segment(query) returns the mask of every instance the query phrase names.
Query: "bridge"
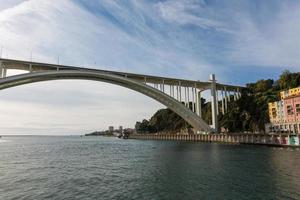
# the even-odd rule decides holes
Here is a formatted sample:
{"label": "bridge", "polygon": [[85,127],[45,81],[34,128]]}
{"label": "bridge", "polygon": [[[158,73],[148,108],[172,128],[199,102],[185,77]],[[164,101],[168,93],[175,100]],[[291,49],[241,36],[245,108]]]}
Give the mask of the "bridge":
{"label": "bridge", "polygon": [[[139,74],[105,70],[78,67],[34,62],[28,61],[5,59],[0,58],[0,90],[15,87],[21,85],[45,81],[71,79],[78,79],[104,82],[121,86],[143,94],[161,103],[183,118],[186,122],[190,124],[196,132],[217,133],[219,129],[217,116],[219,115],[219,110],[224,114],[228,109],[228,102],[232,100],[236,100],[241,97],[241,92],[242,86],[237,86],[217,83],[214,74],[210,75],[210,80],[206,82],[165,77],[154,76]],[[208,125],[201,117],[201,93],[206,90],[210,90],[212,106],[212,126]],[[27,71],[27,73],[11,76],[7,76],[7,70],[22,70]],[[221,100],[221,105],[218,104]]]}

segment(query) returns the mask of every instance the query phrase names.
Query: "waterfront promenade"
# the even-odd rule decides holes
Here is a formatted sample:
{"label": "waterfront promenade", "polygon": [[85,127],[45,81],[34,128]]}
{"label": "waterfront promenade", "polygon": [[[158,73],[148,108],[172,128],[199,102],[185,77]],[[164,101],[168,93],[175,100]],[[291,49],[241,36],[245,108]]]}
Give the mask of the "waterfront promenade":
{"label": "waterfront promenade", "polygon": [[300,135],[282,135],[252,134],[184,134],[134,134],[130,135],[130,139],[156,140],[171,140],[186,141],[209,142],[227,143],[236,144],[244,144],[263,145],[274,146],[291,147],[295,147],[300,148],[299,143],[300,139]]}

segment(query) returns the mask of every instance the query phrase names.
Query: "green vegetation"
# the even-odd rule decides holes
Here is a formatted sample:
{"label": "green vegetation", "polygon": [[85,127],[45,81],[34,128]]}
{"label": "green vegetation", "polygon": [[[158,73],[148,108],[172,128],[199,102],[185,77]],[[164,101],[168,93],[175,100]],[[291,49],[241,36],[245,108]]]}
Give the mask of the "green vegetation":
{"label": "green vegetation", "polygon": [[135,126],[136,131],[139,133],[147,133],[162,132],[166,131],[168,132],[173,131],[171,132],[177,131],[181,129],[185,129],[188,128],[188,124],[179,116],[175,113],[169,109],[163,109],[159,110],[153,115],[149,121],[145,119],[141,122],[137,122]]}
{"label": "green vegetation", "polygon": [[[228,105],[228,111],[225,115],[220,114],[219,117],[220,127],[228,132],[263,132],[265,123],[269,123],[268,110],[268,102],[276,101],[280,100],[279,91],[300,86],[300,73],[292,73],[288,71],[284,71],[280,76],[278,80],[275,81],[271,79],[263,80],[259,80],[255,83],[247,84],[247,88],[242,91],[242,95],[240,99],[236,101],[230,101]],[[150,120],[144,120],[141,122],[137,122],[135,127],[138,133],[170,132],[177,132],[182,130],[186,130],[190,127],[180,116],[168,109],[161,109],[152,116]],[[206,103],[204,99],[202,99],[202,118],[209,124],[211,124],[211,108],[210,101]],[[219,102],[219,109],[221,109],[221,102]]]}

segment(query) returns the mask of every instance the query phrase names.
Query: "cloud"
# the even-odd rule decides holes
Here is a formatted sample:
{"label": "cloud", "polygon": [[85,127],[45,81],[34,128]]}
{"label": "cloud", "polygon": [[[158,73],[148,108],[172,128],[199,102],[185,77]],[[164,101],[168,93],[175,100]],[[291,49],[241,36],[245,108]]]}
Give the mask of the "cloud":
{"label": "cloud", "polygon": [[[86,65],[95,61],[103,66],[102,68],[117,69],[127,71],[136,69],[143,72],[145,64],[139,59],[130,59],[129,52],[134,53],[128,47],[134,48],[138,44],[135,40],[104,20],[99,19],[70,1],[60,1],[54,4],[50,1],[44,1],[30,0],[0,13],[0,25],[1,43],[5,48],[4,55],[14,58],[27,59],[32,48],[34,61],[56,62],[56,56],[60,55],[61,63],[66,64]],[[44,128],[44,134],[53,129],[57,132],[69,132],[80,133],[84,130],[104,129],[109,125],[121,125],[133,127],[136,120],[147,118],[158,109],[164,106],[144,96],[123,88],[104,84],[73,81],[56,81],[49,83],[40,83],[7,90],[1,92],[0,117],[2,121],[3,131],[7,131],[22,134],[22,128],[36,132]],[[64,128],[51,125],[59,123],[65,124]],[[79,126],[67,126],[67,124],[76,124]],[[131,69],[130,64],[134,65]]]}
{"label": "cloud", "polygon": [[0,9],[0,11],[3,10],[13,7],[25,1],[26,0],[1,0]]}
{"label": "cloud", "polygon": [[205,1],[195,1],[189,0],[185,1],[175,0],[168,0],[170,1],[159,2],[157,5],[159,9],[161,15],[163,19],[164,19],[171,23],[174,22],[179,24],[180,25],[190,25],[199,26],[200,28],[207,29],[225,30],[224,24],[217,20],[210,18],[210,16],[202,16],[205,11]]}
{"label": "cloud", "polygon": [[300,39],[298,36],[300,33],[300,4],[295,4],[281,3],[278,12],[272,14],[271,19],[266,20],[263,25],[259,24],[253,17],[241,14],[239,17],[240,22],[239,23],[240,26],[239,31],[233,40],[234,45],[233,46],[234,50],[230,54],[230,59],[236,61],[236,64],[245,65],[257,65],[271,67],[278,66],[282,66],[300,70],[300,63],[299,59],[300,53]]}
{"label": "cloud", "polygon": [[[61,0],[54,3],[50,0],[9,1],[3,0],[0,9],[0,45],[4,47],[4,57],[29,60],[32,51],[34,61],[57,63],[58,55],[60,63],[71,65],[149,74],[201,80],[207,81],[209,73],[216,73],[219,81],[232,84],[243,82],[250,69],[261,73],[256,73],[253,79],[267,74],[267,69],[280,71],[279,66],[287,66],[291,69],[299,70],[299,17],[299,3],[288,1],[241,1],[236,0],[230,1],[183,0],[149,1],[144,0],[118,1],[107,0],[97,1],[73,0]],[[136,120],[148,117],[163,105],[134,92],[115,86],[83,81],[53,81],[55,82],[33,84],[0,92],[0,117],[3,130],[20,133],[24,129],[39,132],[43,129],[55,132],[72,132],[81,129],[105,128],[109,124],[117,124],[122,123],[132,126]],[[68,126],[73,123],[77,126]],[[120,115],[120,111],[126,115]]]}

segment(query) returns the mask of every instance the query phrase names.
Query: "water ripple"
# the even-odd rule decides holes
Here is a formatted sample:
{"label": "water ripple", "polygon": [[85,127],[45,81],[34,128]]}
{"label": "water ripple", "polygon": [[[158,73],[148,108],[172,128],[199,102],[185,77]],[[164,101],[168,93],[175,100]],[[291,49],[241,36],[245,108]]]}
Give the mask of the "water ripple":
{"label": "water ripple", "polygon": [[13,199],[143,199],[288,199],[300,199],[300,170],[295,166],[300,166],[300,151],[274,148],[268,148],[252,146],[213,144],[198,143],[127,140],[120,140],[112,138],[93,137],[89,138],[71,137],[9,137],[10,142],[0,146],[0,199],[8,200]]}

